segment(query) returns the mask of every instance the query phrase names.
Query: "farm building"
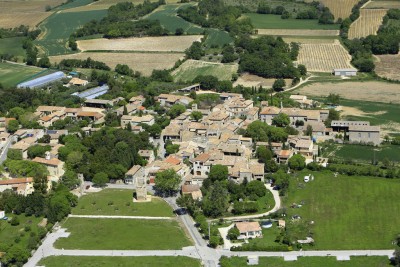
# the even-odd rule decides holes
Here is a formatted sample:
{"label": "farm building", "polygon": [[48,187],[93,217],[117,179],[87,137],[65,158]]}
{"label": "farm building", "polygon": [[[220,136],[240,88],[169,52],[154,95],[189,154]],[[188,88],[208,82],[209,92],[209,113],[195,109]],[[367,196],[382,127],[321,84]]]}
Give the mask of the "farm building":
{"label": "farm building", "polygon": [[71,94],[80,97],[78,98],[93,99],[104,94],[109,90],[109,86],[108,85],[105,85],[97,87],[87,90],[83,91],[83,92]]}
{"label": "farm building", "polygon": [[357,69],[333,69],[333,74],[336,76],[356,76],[357,74]]}
{"label": "farm building", "polygon": [[380,127],[378,126],[361,126],[355,125],[353,126],[349,126],[349,131],[348,133],[350,142],[361,143],[372,143],[375,145],[379,145],[380,143]]}
{"label": "farm building", "polygon": [[17,85],[17,88],[28,88],[32,89],[35,88],[39,88],[62,79],[66,76],[65,75],[63,72],[59,71],[54,73],[37,78],[26,82],[21,83]]}

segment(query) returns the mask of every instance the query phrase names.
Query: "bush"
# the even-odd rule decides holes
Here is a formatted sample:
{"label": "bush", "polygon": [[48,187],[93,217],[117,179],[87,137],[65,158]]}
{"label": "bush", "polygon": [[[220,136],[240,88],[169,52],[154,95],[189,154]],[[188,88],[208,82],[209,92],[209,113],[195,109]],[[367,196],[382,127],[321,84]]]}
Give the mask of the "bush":
{"label": "bush", "polygon": [[240,234],[240,230],[239,232],[238,228],[234,227],[232,228],[228,231],[228,233],[227,238],[231,240],[236,240]]}
{"label": "bush", "polygon": [[27,232],[31,231],[31,227],[28,225],[24,227],[25,232]]}
{"label": "bush", "polygon": [[12,226],[16,226],[20,224],[19,218],[17,216],[13,216],[10,222],[10,223]]}

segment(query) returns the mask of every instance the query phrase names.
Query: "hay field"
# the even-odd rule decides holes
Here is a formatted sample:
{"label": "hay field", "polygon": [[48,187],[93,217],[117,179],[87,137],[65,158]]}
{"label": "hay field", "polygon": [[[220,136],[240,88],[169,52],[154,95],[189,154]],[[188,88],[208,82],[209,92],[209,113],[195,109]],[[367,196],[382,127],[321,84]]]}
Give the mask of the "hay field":
{"label": "hay field", "polygon": [[[360,1],[358,0],[319,0],[319,2],[329,8],[331,12],[334,16],[336,20],[340,18],[344,19],[349,17],[351,13],[352,8]],[[306,2],[310,3],[314,1],[312,0],[307,0]]]}
{"label": "hay field", "polygon": [[348,53],[346,49],[339,43],[332,44],[301,44],[297,62],[306,66],[308,71],[315,72],[331,72],[335,68],[353,68],[350,63],[351,57]]}
{"label": "hay field", "polygon": [[378,30],[380,25],[382,24],[383,18],[386,14],[387,10],[385,9],[360,9],[360,17],[355,21],[351,25],[348,34],[348,38],[351,39],[360,38],[365,37],[369,35],[375,35]]}
{"label": "hay field", "polygon": [[191,81],[200,75],[211,75],[216,77],[220,80],[231,80],[232,74],[237,72],[238,68],[238,64],[228,64],[216,63],[194,60],[187,60],[178,68],[172,72],[172,77],[173,75],[175,81]]}
{"label": "hay field", "polygon": [[339,94],[341,98],[353,100],[376,102],[391,103],[396,103],[400,104],[400,90],[398,84],[383,82],[376,81],[364,82],[360,82],[346,81],[348,82],[332,83],[313,83],[300,88],[300,89],[295,91],[300,94],[304,94],[309,96],[320,97],[325,97],[332,93]]}
{"label": "hay field", "polygon": [[[235,80],[234,86],[241,85],[245,87],[255,87],[272,88],[272,86],[276,79],[269,79],[265,78],[255,75],[247,73],[243,73],[243,74],[239,76],[239,77],[236,82]],[[286,83],[286,87],[290,86],[292,81],[291,79],[284,79]]]}
{"label": "hay field", "polygon": [[365,7],[365,8],[372,9],[378,8],[379,9],[399,9],[400,7],[400,1],[396,0],[397,1],[391,0],[392,1],[388,0],[390,1],[370,1]]}
{"label": "hay field", "polygon": [[316,37],[314,38],[296,37],[285,37],[284,35],[283,40],[288,43],[294,42],[302,44],[333,44],[338,42],[338,40],[334,38],[320,38]]}
{"label": "hay field", "polygon": [[101,38],[97,39],[82,40],[77,42],[79,49],[83,51],[94,50],[104,50],[111,51],[109,50],[122,51],[143,51],[184,52],[188,48],[189,48],[194,41],[200,41],[203,35],[189,35],[187,36],[174,36],[152,37],[132,38],[110,39]]}
{"label": "hay field", "polygon": [[64,0],[53,0],[21,1],[5,1],[1,0],[0,3],[0,28],[11,28],[16,27],[22,25],[26,25],[32,28],[36,27],[39,23],[45,19],[53,13],[52,11],[46,12],[45,10],[46,6],[56,7],[66,1]]}
{"label": "hay field", "polygon": [[94,60],[103,62],[113,69],[114,69],[117,64],[125,64],[134,70],[140,72],[144,75],[149,76],[154,69],[160,70],[172,68],[174,66],[175,62],[184,57],[184,53],[115,53],[95,52],[93,53],[83,53],[64,55],[57,56],[53,56],[49,57],[52,63],[59,63],[63,59],[86,59],[89,57]]}
{"label": "hay field", "polygon": [[[374,56],[378,59],[375,63],[375,71],[379,76],[394,80],[399,80],[400,82],[400,54],[396,54],[398,55],[380,55]],[[400,85],[399,87],[399,94],[400,92]]]}
{"label": "hay field", "polygon": [[339,30],[318,30],[298,29],[257,29],[259,35],[264,35],[285,36],[338,36],[339,34]]}

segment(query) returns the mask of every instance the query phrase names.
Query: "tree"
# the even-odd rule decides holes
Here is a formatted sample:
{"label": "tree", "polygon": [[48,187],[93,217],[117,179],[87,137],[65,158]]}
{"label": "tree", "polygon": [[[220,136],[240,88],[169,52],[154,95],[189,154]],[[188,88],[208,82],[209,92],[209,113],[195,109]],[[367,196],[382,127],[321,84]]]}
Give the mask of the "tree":
{"label": "tree", "polygon": [[166,153],[170,155],[170,154],[174,154],[178,152],[180,147],[180,145],[176,144],[168,143],[166,146]]}
{"label": "tree", "polygon": [[272,87],[274,91],[282,91],[283,89],[286,85],[286,83],[284,79],[276,79],[278,80],[274,80],[276,81],[274,82]]}
{"label": "tree", "polygon": [[214,218],[222,215],[225,213],[229,206],[228,192],[224,186],[221,182],[217,181],[211,187],[209,191],[205,197],[202,203],[202,207],[205,215],[207,216],[214,217]]}
{"label": "tree", "polygon": [[305,65],[300,64],[299,66],[298,64],[298,69],[300,73],[301,76],[303,76],[307,75],[307,69]]}
{"label": "tree", "polygon": [[306,136],[312,136],[313,132],[313,129],[311,125],[307,125],[307,127],[304,133]]}
{"label": "tree", "polygon": [[296,170],[300,170],[304,169],[306,165],[305,162],[305,158],[300,154],[296,154],[289,159],[288,164],[290,168]]}
{"label": "tree", "polygon": [[325,103],[331,105],[335,105],[335,106],[340,104],[340,95],[338,94],[330,93],[327,97]]}
{"label": "tree", "polygon": [[273,155],[271,150],[264,146],[259,146],[256,151],[256,156],[258,159],[260,163],[265,163],[270,160],[271,160]]}
{"label": "tree", "polygon": [[182,28],[177,28],[175,31],[175,35],[179,36],[184,34],[184,29]]}
{"label": "tree", "polygon": [[96,173],[93,178],[92,181],[94,185],[100,187],[104,187],[109,180],[108,176],[107,174],[103,172],[98,172],[100,173]]}
{"label": "tree", "polygon": [[267,191],[267,190],[264,185],[264,183],[258,180],[253,180],[246,185],[246,191],[247,195],[254,195],[258,197],[262,197],[266,195]]}
{"label": "tree", "polygon": [[51,65],[49,58],[46,56],[45,56],[41,58],[40,59],[37,63],[37,66],[43,68],[49,68]]}
{"label": "tree", "polygon": [[19,128],[19,124],[17,120],[10,120],[7,125],[7,128],[8,132],[12,133],[16,132]]}
{"label": "tree", "polygon": [[280,169],[275,173],[273,177],[275,187],[276,186],[278,186],[281,191],[280,194],[283,195],[284,195],[289,186],[289,175],[282,170]]}
{"label": "tree", "polygon": [[208,178],[212,181],[223,181],[227,180],[228,176],[228,168],[227,166],[216,164],[218,165],[213,165],[210,170],[210,172]]}
{"label": "tree", "polygon": [[398,247],[397,247],[394,252],[393,254],[393,258],[391,259],[392,265],[396,267],[400,267],[400,248]]}
{"label": "tree", "polygon": [[202,119],[203,115],[200,111],[193,111],[190,115],[191,119],[196,121],[200,121]]}
{"label": "tree", "polygon": [[13,245],[7,252],[2,260],[2,263],[5,263],[7,267],[8,266],[21,266],[28,261],[29,257],[31,256],[29,251],[25,248],[24,248],[19,245]]}
{"label": "tree", "polygon": [[280,113],[272,119],[272,124],[278,127],[285,127],[289,125],[290,123],[290,119],[288,115],[284,113],[280,112],[282,113]]}
{"label": "tree", "polygon": [[330,109],[329,111],[327,120],[325,122],[325,126],[327,127],[331,127],[331,124],[332,120],[340,120],[340,115],[339,111],[338,111],[334,109]]}
{"label": "tree", "polygon": [[229,229],[227,237],[230,240],[235,240],[239,237],[240,233],[240,231],[235,226],[233,227],[230,229]]}
{"label": "tree", "polygon": [[30,147],[29,147],[27,152],[28,156],[28,158],[32,159],[36,157],[45,157],[45,154],[46,152],[51,150],[51,146],[47,145],[45,146],[39,145],[35,145]]}
{"label": "tree", "polygon": [[72,190],[76,188],[76,187],[80,185],[80,180],[79,180],[77,175],[74,171],[70,170],[67,170],[62,177],[61,182],[63,184],[69,189]]}
{"label": "tree", "polygon": [[180,104],[174,104],[170,109],[167,114],[172,118],[170,119],[173,119],[177,117],[181,114],[185,112],[186,111],[186,107],[184,105]]}
{"label": "tree", "polygon": [[201,59],[201,57],[205,55],[205,51],[204,51],[201,43],[197,41],[195,42],[193,42],[193,43],[185,52],[187,58],[189,59],[193,59],[197,60]]}
{"label": "tree", "polygon": [[7,153],[7,158],[13,160],[22,160],[23,158],[22,152],[21,150],[13,149],[10,148]]}
{"label": "tree", "polygon": [[181,180],[181,177],[172,169],[168,169],[157,173],[155,179],[156,189],[157,193],[158,193],[163,196],[170,196],[174,194],[178,191]]}
{"label": "tree", "polygon": [[268,172],[275,172],[277,171],[279,167],[277,163],[276,163],[274,159],[270,159],[272,160],[267,161],[265,165],[265,171]]}

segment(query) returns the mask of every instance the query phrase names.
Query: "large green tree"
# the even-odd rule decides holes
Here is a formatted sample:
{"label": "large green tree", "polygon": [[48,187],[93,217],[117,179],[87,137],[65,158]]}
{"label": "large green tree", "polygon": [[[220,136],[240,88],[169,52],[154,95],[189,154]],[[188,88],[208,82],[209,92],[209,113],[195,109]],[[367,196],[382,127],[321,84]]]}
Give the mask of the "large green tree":
{"label": "large green tree", "polygon": [[209,176],[208,177],[212,182],[217,181],[223,181],[227,180],[228,176],[228,168],[227,166],[216,164],[218,165],[213,165],[210,170]]}
{"label": "large green tree", "polygon": [[155,186],[157,193],[163,196],[170,196],[174,194],[179,190],[179,186],[182,180],[180,176],[172,169],[167,169],[156,174],[155,181],[156,186]]}
{"label": "large green tree", "polygon": [[109,178],[107,174],[103,172],[98,172],[100,173],[96,173],[93,178],[92,181],[95,186],[104,187],[109,180]]}
{"label": "large green tree", "polygon": [[280,112],[282,113],[280,113],[272,119],[272,124],[278,127],[285,127],[289,125],[290,123],[290,119],[288,115],[284,113]]}
{"label": "large green tree", "polygon": [[300,154],[296,154],[289,159],[288,164],[290,168],[296,170],[300,170],[304,169],[306,165],[304,156],[303,156]]}
{"label": "large green tree", "polygon": [[224,214],[227,210],[229,206],[229,203],[228,192],[222,182],[216,181],[210,188],[210,189],[204,199],[202,205],[203,210],[205,215],[207,216],[216,218]]}

